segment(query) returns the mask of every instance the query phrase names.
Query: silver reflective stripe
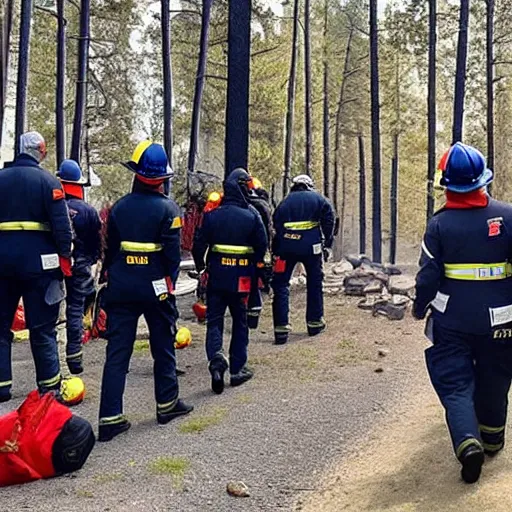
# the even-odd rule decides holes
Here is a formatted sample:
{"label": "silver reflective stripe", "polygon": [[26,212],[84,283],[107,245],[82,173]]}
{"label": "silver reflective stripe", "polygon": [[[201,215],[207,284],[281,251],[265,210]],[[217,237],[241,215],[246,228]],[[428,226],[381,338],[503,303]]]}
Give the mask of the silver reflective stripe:
{"label": "silver reflective stripe", "polygon": [[426,245],[424,240],[423,239],[421,246],[424,253],[431,259],[435,259],[435,257],[433,255],[429,250]]}

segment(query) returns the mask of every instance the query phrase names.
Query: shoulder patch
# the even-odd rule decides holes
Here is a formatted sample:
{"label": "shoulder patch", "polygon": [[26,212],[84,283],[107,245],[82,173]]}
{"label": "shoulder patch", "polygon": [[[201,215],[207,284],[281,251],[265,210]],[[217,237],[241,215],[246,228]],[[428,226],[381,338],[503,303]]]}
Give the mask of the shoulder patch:
{"label": "shoulder patch", "polygon": [[64,199],[65,196],[63,190],[61,189],[53,189],[52,195],[54,201],[58,201]]}
{"label": "shoulder patch", "polygon": [[175,217],[172,222],[171,227],[171,229],[177,229],[182,227],[182,221],[181,217]]}

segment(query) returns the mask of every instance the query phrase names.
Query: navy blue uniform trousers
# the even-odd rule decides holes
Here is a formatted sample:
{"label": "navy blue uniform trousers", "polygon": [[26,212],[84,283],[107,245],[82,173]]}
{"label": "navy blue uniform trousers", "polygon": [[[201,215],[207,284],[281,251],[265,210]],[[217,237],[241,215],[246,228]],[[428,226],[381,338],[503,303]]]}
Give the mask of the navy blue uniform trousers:
{"label": "navy blue uniform trousers", "polygon": [[21,296],[23,300],[26,322],[30,332],[30,343],[36,370],[37,385],[42,392],[60,388],[60,370],[56,337],[56,327],[59,311],[59,302],[52,304],[47,304],[53,302],[49,289],[51,285],[59,286],[59,282],[49,276],[42,276],[28,280],[21,280],[10,278],[0,278],[0,395],[7,396],[10,392],[12,384],[12,374],[11,355],[13,336],[11,329],[12,324]]}
{"label": "navy blue uniform trousers", "polygon": [[129,303],[107,303],[108,342],[102,384],[100,412],[100,423],[114,423],[122,420],[123,408],[123,397],[129,365],[133,350],[139,317],[143,315],[149,328],[150,348],[154,363],[154,381],[157,410],[166,410],[171,403],[177,399],[179,391],[176,370],[175,343],[177,311],[173,302],[169,299],[158,303],[153,302]]}
{"label": "navy blue uniform trousers", "polygon": [[446,411],[446,417],[456,455],[460,456],[467,446],[477,441],[489,452],[496,452],[503,448],[504,443],[509,391],[512,377],[512,340],[495,340],[491,335],[481,336],[462,333],[441,327],[434,322],[433,335],[435,344],[426,350],[426,359],[431,381]]}
{"label": "navy blue uniform trousers", "polygon": [[290,258],[285,260],[285,266],[284,271],[280,272],[275,267],[272,283],[272,287],[274,292],[273,307],[274,328],[277,333],[286,328],[289,323],[289,296],[290,280],[294,269],[298,262],[303,264],[305,268],[307,276],[307,303],[306,318],[308,329],[313,331],[319,327],[319,323],[323,322],[323,263],[322,254],[301,258]]}
{"label": "navy blue uniform trousers", "polygon": [[222,353],[223,349],[223,342],[224,320],[226,309],[229,309],[232,319],[232,331],[229,352],[230,373],[234,375],[238,373],[247,363],[248,355],[249,333],[247,321],[247,308],[248,294],[207,289],[207,323],[206,350],[208,361],[212,361],[217,355]]}

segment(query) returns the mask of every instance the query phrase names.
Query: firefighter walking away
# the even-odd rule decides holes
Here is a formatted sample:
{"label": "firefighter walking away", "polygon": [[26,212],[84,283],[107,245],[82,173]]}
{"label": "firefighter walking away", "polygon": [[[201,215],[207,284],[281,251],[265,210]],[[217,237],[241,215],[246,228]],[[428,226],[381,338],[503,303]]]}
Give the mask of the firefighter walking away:
{"label": "firefighter walking away", "polygon": [[56,334],[59,306],[65,295],[63,277],[71,277],[72,230],[64,194],[60,182],[40,166],[46,155],[45,141],[38,132],[30,132],[21,136],[20,144],[21,152],[0,174],[0,402],[7,402],[11,397],[12,378],[11,359],[11,349],[13,338],[11,327],[19,301],[23,297],[27,326],[30,332],[30,344],[35,364],[37,387],[42,394],[50,391],[59,392],[61,380]]}
{"label": "firefighter walking away", "polygon": [[426,361],[432,383],[446,411],[446,418],[456,456],[462,465],[461,476],[466,483],[474,483],[479,479],[486,454],[493,457],[504,447],[508,397],[512,374],[512,266],[510,261],[512,242],[512,206],[489,198],[485,188],[492,182],[493,172],[487,168],[483,155],[473,147],[457,142],[443,157],[440,164],[442,175],[441,184],[446,187],[446,205],[429,221],[423,242],[419,271],[416,282],[416,297],[412,314],[419,320],[428,316],[426,333],[433,344],[426,351]]}
{"label": "firefighter walking away", "polygon": [[[263,260],[268,247],[265,229],[260,214],[248,203],[249,187],[252,178],[244,169],[235,169],[224,182],[224,195],[220,206],[205,214],[201,228],[197,231],[193,249],[193,255],[197,272],[208,272],[207,297],[207,322],[206,349],[212,381],[212,390],[219,395],[224,389],[224,375],[229,366],[231,376],[230,381],[232,386],[241,385],[253,376],[252,372],[247,366],[249,335],[247,320],[247,306],[253,280],[257,274],[263,278]],[[224,315],[228,307],[233,322],[228,361],[223,351]],[[205,262],[205,256],[208,249],[208,256]]]}
{"label": "firefighter walking away", "polygon": [[110,211],[107,229],[107,245],[103,273],[107,283],[105,295],[108,329],[108,343],[102,385],[99,426],[99,441],[109,441],[130,428],[130,424],[123,413],[123,395],[139,319],[143,314],[149,329],[151,354],[154,360],[154,379],[157,422],[163,425],[180,416],[190,413],[193,408],[179,399],[179,394],[174,343],[178,313],[173,292],[179,272],[180,260],[180,233],[182,224],[180,208],[162,193],[164,182],[172,177],[164,147],[145,140],[137,146],[130,162],[124,165],[136,175],[132,192],[119,200]]}
{"label": "firefighter walking away", "polygon": [[274,270],[272,286],[274,292],[273,307],[274,335],[276,344],[286,344],[291,328],[289,321],[289,296],[290,280],[295,267],[299,262],[304,265],[307,276],[307,306],[306,317],[308,334],[314,337],[325,330],[326,324],[323,315],[323,260],[328,260],[333,242],[335,223],[333,208],[327,199],[315,190],[313,180],[308,175],[300,175],[293,179],[293,183],[290,193],[278,206],[274,214],[274,224],[275,234],[273,242]]}

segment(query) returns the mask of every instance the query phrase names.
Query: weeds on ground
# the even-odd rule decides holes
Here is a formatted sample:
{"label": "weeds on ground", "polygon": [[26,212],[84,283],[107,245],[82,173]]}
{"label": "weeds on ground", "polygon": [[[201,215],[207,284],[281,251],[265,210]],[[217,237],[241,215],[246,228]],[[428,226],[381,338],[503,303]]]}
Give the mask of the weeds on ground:
{"label": "weeds on ground", "polygon": [[123,479],[123,475],[120,473],[107,473],[103,474],[100,474],[94,477],[94,480],[95,484],[104,484],[121,480]]}
{"label": "weeds on ground", "polygon": [[134,344],[134,353],[139,355],[142,354],[149,352],[150,346],[149,341],[147,340],[136,340]]}
{"label": "weeds on ground", "polygon": [[150,463],[149,468],[150,472],[160,475],[167,475],[172,477],[174,488],[182,488],[184,476],[191,466],[189,459],[182,457],[167,457],[161,456]]}
{"label": "weeds on ground", "polygon": [[76,492],[77,497],[82,498],[94,498],[94,493],[88,490],[78,489]]}
{"label": "weeds on ground", "polygon": [[192,433],[199,433],[204,431],[209,427],[217,425],[221,423],[227,413],[227,408],[216,408],[211,414],[207,414],[194,417],[189,420],[182,423],[179,428],[179,432],[187,434]]}

